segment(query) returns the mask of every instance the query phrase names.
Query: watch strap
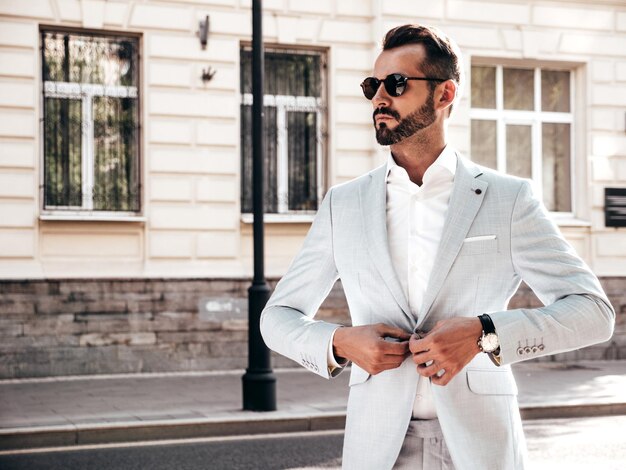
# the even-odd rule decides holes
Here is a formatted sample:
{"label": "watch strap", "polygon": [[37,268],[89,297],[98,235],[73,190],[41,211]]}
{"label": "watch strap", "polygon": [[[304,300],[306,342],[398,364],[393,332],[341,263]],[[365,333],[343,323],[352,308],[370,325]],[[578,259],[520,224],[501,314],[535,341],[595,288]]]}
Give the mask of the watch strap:
{"label": "watch strap", "polygon": [[496,333],[495,326],[491,318],[488,314],[483,314],[478,316],[478,317],[481,322],[483,331],[485,335],[491,333]]}
{"label": "watch strap", "polygon": [[[478,341],[478,345],[480,350],[484,352],[482,346],[482,338],[486,335],[491,333],[496,335],[495,326],[491,318],[488,314],[484,314],[477,316],[481,322],[483,333]],[[487,353],[493,363],[497,366],[501,366],[501,359],[500,355],[501,349],[499,345],[498,347],[494,352]]]}

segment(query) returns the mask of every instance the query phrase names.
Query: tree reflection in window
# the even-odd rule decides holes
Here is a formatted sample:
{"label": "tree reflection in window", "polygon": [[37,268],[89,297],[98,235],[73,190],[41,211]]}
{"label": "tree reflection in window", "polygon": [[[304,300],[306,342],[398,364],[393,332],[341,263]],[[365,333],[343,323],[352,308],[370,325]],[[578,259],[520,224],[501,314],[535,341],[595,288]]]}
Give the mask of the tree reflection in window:
{"label": "tree reflection in window", "polygon": [[42,73],[44,85],[44,204],[46,209],[60,209],[139,212],[139,152],[138,37],[103,36],[80,33],[42,31]]}
{"label": "tree reflection in window", "polygon": [[[321,140],[324,109],[322,102],[322,54],[311,51],[293,51],[268,49],[264,57],[265,72],[264,83],[264,183],[265,193],[264,208],[266,213],[313,212],[317,210],[320,193],[320,182],[322,144]],[[241,196],[241,209],[243,213],[252,212],[252,139],[251,135],[252,117],[252,53],[247,47],[241,50],[241,163],[242,173]]]}

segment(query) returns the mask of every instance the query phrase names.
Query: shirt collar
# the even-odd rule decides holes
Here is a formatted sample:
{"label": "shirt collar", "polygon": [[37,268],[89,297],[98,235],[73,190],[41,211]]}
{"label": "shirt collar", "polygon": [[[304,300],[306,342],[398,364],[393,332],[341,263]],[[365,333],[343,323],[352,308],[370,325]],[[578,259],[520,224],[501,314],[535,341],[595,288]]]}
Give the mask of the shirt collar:
{"label": "shirt collar", "polygon": [[[424,175],[424,181],[430,178],[432,174],[440,171],[441,170],[446,170],[451,176],[453,180],[456,172],[457,160],[456,152],[450,145],[446,145],[442,152],[426,171]],[[402,170],[402,172],[406,173],[406,171],[396,163],[391,152],[389,154],[387,161],[387,178],[389,178],[390,172],[396,169]],[[406,175],[408,179],[408,174],[406,174]]]}

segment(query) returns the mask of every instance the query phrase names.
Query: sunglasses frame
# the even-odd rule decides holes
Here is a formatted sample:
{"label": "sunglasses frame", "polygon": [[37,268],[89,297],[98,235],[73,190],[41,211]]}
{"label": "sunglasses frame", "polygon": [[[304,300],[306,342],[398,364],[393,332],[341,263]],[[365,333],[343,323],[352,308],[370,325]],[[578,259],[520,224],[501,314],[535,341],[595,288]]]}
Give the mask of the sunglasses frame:
{"label": "sunglasses frame", "polygon": [[[409,80],[430,81],[434,81],[443,82],[449,80],[447,79],[428,77],[406,77],[399,73],[393,73],[381,80],[375,77],[366,77],[360,85],[364,95],[368,100],[372,100],[378,91],[381,84],[384,84],[386,93],[393,97],[399,97],[406,91],[406,85]],[[365,82],[369,80],[374,80],[374,93],[370,98],[366,92],[366,87]],[[397,89],[399,85],[403,85],[402,91],[398,93]]]}

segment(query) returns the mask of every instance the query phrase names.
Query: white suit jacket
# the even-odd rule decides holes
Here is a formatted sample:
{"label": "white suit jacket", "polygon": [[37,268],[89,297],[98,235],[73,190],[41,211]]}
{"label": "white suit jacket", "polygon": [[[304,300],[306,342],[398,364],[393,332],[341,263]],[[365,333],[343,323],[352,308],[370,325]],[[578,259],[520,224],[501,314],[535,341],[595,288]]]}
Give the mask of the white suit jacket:
{"label": "white suit jacket", "polygon": [[[509,365],[518,361],[574,349],[606,340],[612,335],[615,314],[596,277],[563,238],[540,202],[533,197],[529,182],[477,166],[458,155],[457,170],[443,233],[421,310],[426,313],[420,325],[412,314],[390,259],[386,228],[386,169],[384,165],[352,181],[333,187],[327,194],[297,257],[277,286],[261,317],[261,332],[269,347],[328,379],[327,350],[335,325],[313,319],[316,312],[337,279],[341,279],[354,326],[384,322],[411,332],[416,328],[429,331],[437,321],[454,316],[475,316],[488,312],[494,321],[501,345],[502,367],[496,367],[484,353],[480,353],[446,386],[432,386],[436,410],[450,453],[457,470],[504,470],[525,468],[525,444],[516,396],[517,388]],[[343,468],[380,470],[393,468],[410,420],[418,376],[410,357],[399,368],[372,375],[352,364],[343,457]],[[509,301],[523,279],[546,306],[540,308],[506,310]]]}

